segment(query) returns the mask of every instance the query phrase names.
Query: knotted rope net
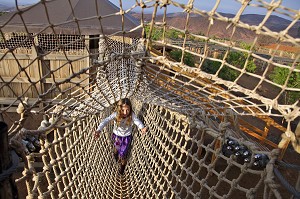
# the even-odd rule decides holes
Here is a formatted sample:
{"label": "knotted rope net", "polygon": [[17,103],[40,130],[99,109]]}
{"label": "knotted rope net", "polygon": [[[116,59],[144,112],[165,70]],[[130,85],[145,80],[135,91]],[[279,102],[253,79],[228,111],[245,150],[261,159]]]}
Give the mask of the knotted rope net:
{"label": "knotted rope net", "polygon": [[[106,1],[90,0],[91,10],[84,17],[77,11],[80,1],[72,0],[64,1],[48,0],[23,9],[18,6],[16,12],[2,15],[0,29],[1,46],[0,61],[1,118],[9,124],[10,147],[18,153],[24,165],[24,171],[15,175],[15,180],[19,188],[19,193],[28,198],[221,198],[282,198],[297,194],[297,190],[291,193],[275,178],[274,169],[291,142],[290,150],[299,151],[299,107],[300,86],[299,49],[299,35],[294,34],[295,28],[299,28],[300,11],[284,6],[281,1],[234,1],[238,6],[236,13],[227,16],[218,10],[223,1],[217,0],[211,9],[204,10],[196,1],[150,0],[133,1],[131,8],[124,9],[121,0],[115,12],[102,14],[99,10]],[[134,128],[132,145],[125,175],[118,175],[118,166],[112,158],[111,125],[107,126],[97,141],[92,136],[100,121],[114,111],[115,102],[126,97],[130,97],[135,112],[149,129],[144,137]],[[242,20],[244,10],[255,8],[265,11],[262,20],[257,24]],[[288,25],[280,30],[266,26],[274,13],[288,19]],[[57,1],[71,14],[66,21],[56,21],[53,13]],[[38,7],[47,20],[41,24],[33,24],[25,18]],[[90,35],[83,25],[92,19],[99,24]],[[168,10],[179,9],[183,20],[181,25]],[[111,19],[117,19],[120,26],[108,30],[106,21]],[[126,26],[129,13],[138,19],[135,26]],[[192,26],[201,20],[205,26],[201,31],[194,30]],[[238,39],[240,34],[248,35],[248,43]],[[282,51],[285,45],[297,51]],[[18,20],[18,32],[11,31]],[[274,44],[272,48],[264,45],[266,41]],[[217,29],[221,29],[222,34],[212,34]]]}

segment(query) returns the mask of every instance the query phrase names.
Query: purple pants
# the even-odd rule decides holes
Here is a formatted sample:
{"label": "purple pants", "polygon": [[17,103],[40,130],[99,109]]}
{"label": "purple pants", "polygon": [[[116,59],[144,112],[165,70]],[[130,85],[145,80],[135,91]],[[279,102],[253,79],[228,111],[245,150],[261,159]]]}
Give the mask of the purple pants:
{"label": "purple pants", "polygon": [[117,149],[118,153],[121,158],[126,158],[127,156],[127,154],[129,150],[132,139],[132,135],[131,135],[124,137],[119,136],[113,133],[112,135],[112,139],[114,143],[115,148]]}

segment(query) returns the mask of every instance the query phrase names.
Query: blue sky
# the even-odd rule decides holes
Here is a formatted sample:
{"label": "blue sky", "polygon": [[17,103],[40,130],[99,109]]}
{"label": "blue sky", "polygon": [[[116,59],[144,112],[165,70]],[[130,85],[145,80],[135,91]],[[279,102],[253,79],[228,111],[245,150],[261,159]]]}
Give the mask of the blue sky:
{"label": "blue sky", "polygon": [[[218,7],[217,12],[231,13],[233,14],[237,13],[242,4],[237,1],[238,0],[223,0]],[[209,11],[212,9],[216,2],[216,0],[194,0],[194,7],[200,10],[204,10]],[[283,6],[297,10],[299,13],[300,7],[300,0],[282,0],[282,4]],[[246,10],[245,10],[243,14],[263,14],[263,15],[268,11],[264,8],[256,7],[252,6],[248,6]],[[135,4],[136,0],[123,0],[122,2],[124,10],[129,8],[133,5]],[[22,5],[26,4],[30,4],[38,2],[40,0],[17,0],[19,5],[20,4]],[[169,13],[174,12],[181,12],[182,10],[181,8],[179,9],[174,6],[168,6],[168,11]],[[12,6],[15,4],[15,0],[1,0],[1,4],[12,5]],[[177,0],[178,3],[186,4],[189,0]],[[262,5],[256,0],[251,0],[251,4]],[[109,0],[116,5],[119,5],[119,0]],[[273,13],[281,17],[288,18],[287,16],[277,13]],[[268,3],[269,3],[274,0],[263,0]],[[280,9],[277,11],[279,11],[288,12]],[[149,8],[148,12],[152,12],[151,8],[150,10]],[[137,12],[141,10],[134,10],[135,11]],[[140,0],[138,0],[139,3]]]}

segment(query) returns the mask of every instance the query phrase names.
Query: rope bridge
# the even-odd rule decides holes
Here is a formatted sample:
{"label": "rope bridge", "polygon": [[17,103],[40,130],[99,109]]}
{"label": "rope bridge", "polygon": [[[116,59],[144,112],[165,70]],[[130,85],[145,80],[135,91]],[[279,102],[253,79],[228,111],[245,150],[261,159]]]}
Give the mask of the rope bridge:
{"label": "rope bridge", "polygon": [[[296,174],[289,173],[279,174],[282,167],[299,171],[299,166],[283,163],[285,151],[300,151],[299,138],[300,131],[299,118],[300,77],[299,58],[299,35],[294,34],[299,25],[300,11],[286,7],[279,1],[236,1],[239,10],[231,16],[217,11],[222,2],[218,0],[210,10],[204,10],[193,0],[183,3],[171,0],[135,1],[129,9],[125,10],[121,0],[117,8],[108,1],[94,0],[87,1],[73,0],[49,0],[21,9],[18,5],[16,11],[2,15],[0,19],[0,88],[1,120],[8,124],[1,123],[0,136],[7,134],[9,141],[9,148],[14,150],[20,158],[21,172],[16,169],[15,155],[9,156],[13,161],[1,167],[0,181],[3,185],[0,190],[5,189],[4,197],[13,196],[14,188],[8,189],[6,185],[15,183],[20,198],[196,198],[272,198],[299,197],[299,182],[285,176]],[[93,139],[93,134],[101,120],[112,113],[116,102],[125,97],[131,98],[134,111],[150,130],[143,137],[138,130],[134,129],[131,149],[124,176],[120,176],[112,155],[113,147],[111,139],[112,125],[108,125],[98,140]],[[248,23],[242,20],[243,12],[249,8],[263,9],[265,14],[258,24]],[[288,18],[288,25],[280,31],[268,27],[268,21],[274,14]],[[177,8],[182,13],[183,25],[175,23],[168,9]],[[193,29],[194,19],[204,21],[206,25],[201,34]],[[238,39],[241,31],[247,33],[251,42],[245,43]],[[227,38],[212,34],[218,27]],[[265,40],[275,44],[272,49],[263,44]],[[89,12],[83,12],[77,9],[89,5]],[[288,52],[280,49],[287,46],[297,50]],[[42,9],[42,17],[31,17],[30,13],[40,13]],[[65,8],[61,14],[54,13],[59,8]],[[59,18],[64,16],[70,13],[65,19]]]}

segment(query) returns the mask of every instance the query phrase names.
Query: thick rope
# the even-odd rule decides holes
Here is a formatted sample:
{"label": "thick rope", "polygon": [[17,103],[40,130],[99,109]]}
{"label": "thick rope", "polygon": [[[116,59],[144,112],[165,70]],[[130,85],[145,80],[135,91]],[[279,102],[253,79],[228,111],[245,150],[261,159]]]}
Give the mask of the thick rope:
{"label": "thick rope", "polygon": [[300,197],[300,192],[296,190],[293,186],[286,181],[286,179],[285,179],[277,168],[274,168],[274,173],[276,176],[280,181],[283,186],[293,195],[295,199],[299,199]]}

